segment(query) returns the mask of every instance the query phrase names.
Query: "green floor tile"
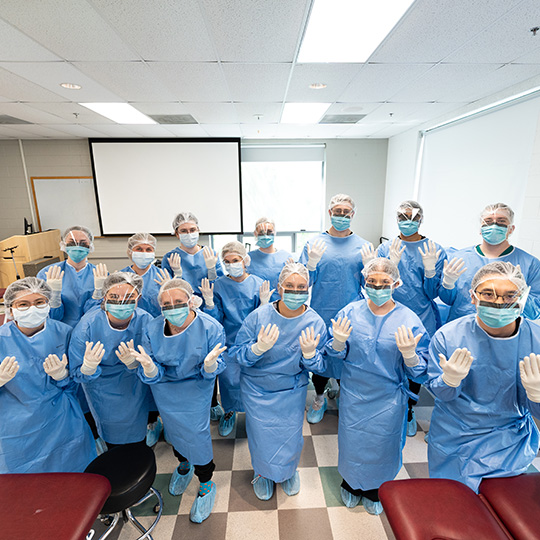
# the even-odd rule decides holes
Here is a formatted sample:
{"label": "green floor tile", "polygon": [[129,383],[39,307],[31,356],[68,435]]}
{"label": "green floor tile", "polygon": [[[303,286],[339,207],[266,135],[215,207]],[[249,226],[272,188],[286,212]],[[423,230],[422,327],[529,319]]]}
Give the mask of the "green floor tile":
{"label": "green floor tile", "polygon": [[[153,486],[157,490],[159,491],[163,499],[163,515],[177,515],[181,500],[181,496],[172,496],[168,491],[168,486],[171,474],[157,474]],[[132,510],[132,511],[135,516],[155,516],[154,507],[157,501],[156,497],[153,496],[142,504]]]}
{"label": "green floor tile", "polygon": [[319,467],[319,472],[321,479],[324,494],[327,507],[334,507],[343,506],[340,493],[340,489],[342,478],[338,471],[338,467]]}

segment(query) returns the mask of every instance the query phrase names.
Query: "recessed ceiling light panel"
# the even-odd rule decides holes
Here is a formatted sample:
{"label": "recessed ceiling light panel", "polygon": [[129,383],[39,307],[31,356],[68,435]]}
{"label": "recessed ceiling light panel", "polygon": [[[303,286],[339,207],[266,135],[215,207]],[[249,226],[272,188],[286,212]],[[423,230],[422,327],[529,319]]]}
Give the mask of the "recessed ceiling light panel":
{"label": "recessed ceiling light panel", "polygon": [[83,86],[73,83],[61,83],[60,86],[66,89],[77,90],[81,89],[82,87]]}
{"label": "recessed ceiling light panel", "polygon": [[111,120],[120,124],[157,124],[157,122],[142,113],[127,103],[79,103],[79,105],[83,106]]}
{"label": "recessed ceiling light panel", "polygon": [[285,103],[281,121],[282,124],[317,124],[331,104],[329,103]]}

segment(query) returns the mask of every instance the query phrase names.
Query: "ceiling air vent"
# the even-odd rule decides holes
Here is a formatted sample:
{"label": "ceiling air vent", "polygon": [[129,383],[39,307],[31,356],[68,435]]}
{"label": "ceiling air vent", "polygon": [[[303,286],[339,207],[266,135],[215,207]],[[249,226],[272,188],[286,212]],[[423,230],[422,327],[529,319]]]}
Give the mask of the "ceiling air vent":
{"label": "ceiling air vent", "polygon": [[25,121],[21,119],[17,118],[7,115],[0,114],[0,124],[6,125],[15,124],[31,124],[31,122]]}
{"label": "ceiling air vent", "polygon": [[199,124],[191,115],[187,114],[181,115],[148,115],[159,124],[165,124],[169,125],[174,124]]}
{"label": "ceiling air vent", "polygon": [[367,115],[355,114],[331,114],[323,117],[319,124],[354,124],[363,119]]}

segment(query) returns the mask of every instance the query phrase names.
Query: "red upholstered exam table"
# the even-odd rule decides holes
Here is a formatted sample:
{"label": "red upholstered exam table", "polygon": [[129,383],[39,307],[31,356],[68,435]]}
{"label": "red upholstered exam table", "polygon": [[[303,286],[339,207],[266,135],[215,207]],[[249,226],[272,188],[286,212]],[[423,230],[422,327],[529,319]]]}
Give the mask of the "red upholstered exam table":
{"label": "red upholstered exam table", "polygon": [[45,473],[41,474],[0,474],[0,540],[84,540],[108,497],[111,490],[109,482],[105,477],[93,474],[79,473]]}
{"label": "red upholstered exam table", "polygon": [[397,540],[540,540],[540,472],[505,478],[486,479],[481,483],[479,496],[461,482],[443,479],[420,479],[398,480],[384,483],[379,490],[379,495],[390,524]]}

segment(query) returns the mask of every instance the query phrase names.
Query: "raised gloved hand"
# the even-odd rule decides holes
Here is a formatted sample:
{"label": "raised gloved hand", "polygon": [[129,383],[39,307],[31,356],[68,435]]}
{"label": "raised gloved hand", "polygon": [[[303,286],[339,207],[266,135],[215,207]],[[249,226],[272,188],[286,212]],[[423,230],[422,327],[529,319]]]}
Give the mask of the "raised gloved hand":
{"label": "raised gloved hand", "polygon": [[312,244],[307,246],[308,257],[308,261],[306,265],[307,269],[311,271],[315,270],[318,264],[327,248],[326,244],[323,240],[318,240]]}
{"label": "raised gloved hand", "polygon": [[449,290],[453,289],[457,280],[467,269],[464,265],[463,259],[454,257],[449,263],[446,259],[444,262],[443,275],[443,281],[442,283],[443,287]]}
{"label": "raised gloved hand", "polygon": [[66,378],[69,374],[67,368],[68,360],[66,354],[63,355],[62,360],[55,354],[49,354],[46,358],[43,364],[44,371],[53,379],[57,381],[60,381]]}
{"label": "raised gloved hand", "polygon": [[299,340],[303,356],[307,361],[315,356],[317,346],[320,340],[320,333],[315,338],[315,330],[313,326],[302,331]]}
{"label": "raised gloved hand", "polygon": [[525,357],[519,364],[521,380],[524,388],[525,388],[528,399],[533,402],[540,403],[540,354],[531,353],[530,355]]}
{"label": "raised gloved hand", "polygon": [[128,369],[135,369],[138,365],[137,359],[135,357],[132,352],[134,348],[134,341],[133,339],[125,343],[126,342],[121,342],[118,348],[115,352],[116,355],[123,364],[125,364]]}
{"label": "raised gloved hand", "polygon": [[99,341],[94,344],[93,342],[86,342],[86,347],[83,359],[83,363],[80,369],[81,373],[85,375],[90,376],[94,374],[103,357],[105,353],[104,347],[102,343]]}
{"label": "raised gloved hand", "polygon": [[261,305],[264,305],[268,303],[275,289],[270,289],[270,282],[267,280],[265,280],[260,287],[259,291],[260,301]]}
{"label": "raised gloved hand", "polygon": [[389,259],[397,266],[399,263],[404,250],[405,250],[405,246],[400,238],[396,237],[393,241],[389,249]]}
{"label": "raised gloved hand", "polygon": [[180,256],[178,253],[174,253],[168,258],[168,262],[173,272],[175,278],[180,278],[182,277],[182,273],[181,260]]}
{"label": "raised gloved hand", "polygon": [[214,305],[213,296],[214,284],[210,282],[208,278],[203,278],[201,282],[201,286],[199,288],[203,296],[205,304],[208,309],[213,309],[215,304]]}
{"label": "raised gloved hand", "polygon": [[52,291],[51,299],[49,303],[51,308],[57,308],[61,306],[61,298],[62,284],[64,273],[59,266],[54,265],[49,268],[45,273],[46,279],[47,284],[51,287]]}
{"label": "raised gloved hand", "polygon": [[418,250],[421,256],[424,267],[425,278],[431,278],[435,276],[436,272],[436,263],[441,253],[441,249],[437,250],[436,244],[433,241],[429,240],[423,245],[424,248],[424,252],[421,247],[418,247]]}
{"label": "raised gloved hand", "polygon": [[93,269],[94,279],[94,292],[92,296],[93,299],[99,299],[103,298],[103,291],[102,291],[105,280],[107,278],[108,274],[107,268],[105,264],[101,263],[96,265],[96,268]]}
{"label": "raised gloved hand", "polygon": [[158,268],[157,278],[154,279],[155,282],[161,286],[167,281],[171,279],[171,277],[169,273],[166,269],[160,268]]}
{"label": "raised gloved hand", "polygon": [[205,262],[207,268],[208,278],[213,281],[213,280],[217,279],[217,273],[216,266],[218,261],[218,257],[216,253],[210,247],[206,246],[203,249],[203,255]]}
{"label": "raised gloved hand", "polygon": [[363,244],[360,250],[362,259],[363,266],[365,267],[372,260],[377,257],[374,247],[372,243],[365,243],[367,244]]}
{"label": "raised gloved hand", "polygon": [[262,325],[258,335],[257,342],[253,344],[251,348],[252,352],[258,356],[260,356],[272,348],[276,342],[279,336],[279,330],[276,324],[273,325],[269,323],[266,328]]}
{"label": "raised gloved hand", "polygon": [[337,321],[331,318],[332,326],[333,340],[332,347],[335,351],[340,352],[345,348],[346,342],[350,336],[352,329],[351,322],[345,315],[343,318],[339,317]]}
{"label": "raised gloved hand", "polygon": [[397,346],[403,357],[406,366],[413,367],[419,363],[419,359],[416,353],[416,347],[423,334],[418,334],[417,336],[413,336],[412,330],[403,325],[399,327],[395,333],[395,337]]}
{"label": "raised gloved hand", "polygon": [[217,360],[220,354],[224,352],[228,348],[225,346],[221,347],[221,343],[218,343],[207,355],[204,360],[204,369],[206,373],[212,373],[216,370],[218,365]]}
{"label": "raised gloved hand", "polygon": [[155,377],[158,373],[158,369],[151,357],[147,354],[144,348],[140,344],[137,351],[131,348],[131,353],[135,358],[139,362],[143,368],[144,374],[147,378],[151,379]]}
{"label": "raised gloved hand", "polygon": [[0,387],[4,386],[8,382],[12,380],[15,376],[19,369],[19,365],[14,356],[10,357],[6,356],[0,364]]}
{"label": "raised gloved hand", "polygon": [[440,365],[443,371],[442,380],[449,386],[454,387],[458,387],[463,379],[468,375],[473,359],[471,353],[465,348],[457,348],[452,354],[448,361],[443,354],[439,354]]}

